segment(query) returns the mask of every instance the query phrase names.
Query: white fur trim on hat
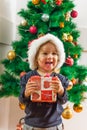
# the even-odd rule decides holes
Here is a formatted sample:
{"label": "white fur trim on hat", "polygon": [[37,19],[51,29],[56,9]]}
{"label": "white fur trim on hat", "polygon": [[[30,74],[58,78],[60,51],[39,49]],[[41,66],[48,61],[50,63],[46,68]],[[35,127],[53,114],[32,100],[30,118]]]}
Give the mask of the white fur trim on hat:
{"label": "white fur trim on hat", "polygon": [[56,68],[58,69],[62,66],[65,61],[65,54],[63,45],[62,41],[59,40],[58,37],[57,37],[53,35],[48,33],[48,34],[45,35],[35,40],[34,39],[30,45],[28,52],[28,59],[30,67],[32,70],[35,69],[36,69],[36,67],[34,63],[36,62],[34,62],[35,58],[35,57],[40,46],[46,42],[50,40],[51,40],[56,47],[58,51],[59,60],[58,64]]}

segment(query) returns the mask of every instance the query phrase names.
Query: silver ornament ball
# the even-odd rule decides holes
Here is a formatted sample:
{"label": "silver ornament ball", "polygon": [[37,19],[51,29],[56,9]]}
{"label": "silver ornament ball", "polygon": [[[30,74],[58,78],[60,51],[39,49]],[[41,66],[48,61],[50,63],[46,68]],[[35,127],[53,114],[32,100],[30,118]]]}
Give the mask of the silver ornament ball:
{"label": "silver ornament ball", "polygon": [[41,18],[43,20],[41,21],[47,22],[49,19],[49,15],[47,14],[43,14]]}

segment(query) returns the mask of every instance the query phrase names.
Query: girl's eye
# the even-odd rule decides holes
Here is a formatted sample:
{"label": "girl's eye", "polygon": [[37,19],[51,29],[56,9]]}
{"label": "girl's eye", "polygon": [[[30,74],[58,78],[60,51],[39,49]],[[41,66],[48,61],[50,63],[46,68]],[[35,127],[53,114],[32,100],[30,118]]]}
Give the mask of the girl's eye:
{"label": "girl's eye", "polygon": [[51,54],[53,55],[59,55],[55,52],[53,53]]}
{"label": "girl's eye", "polygon": [[47,55],[46,51],[45,53],[44,51],[43,55]]}

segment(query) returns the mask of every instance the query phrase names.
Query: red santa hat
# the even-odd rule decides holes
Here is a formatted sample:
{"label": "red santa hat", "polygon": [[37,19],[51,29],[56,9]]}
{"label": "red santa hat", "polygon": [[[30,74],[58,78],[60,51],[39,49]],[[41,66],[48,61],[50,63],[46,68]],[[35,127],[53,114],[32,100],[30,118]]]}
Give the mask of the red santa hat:
{"label": "red santa hat", "polygon": [[[59,38],[58,40],[58,37],[57,37],[52,34],[49,34],[49,33],[45,35],[40,37],[40,38],[37,39],[32,41],[32,43],[30,45],[28,52],[28,59],[30,67],[32,70],[37,68],[37,66],[35,66],[35,62],[33,61],[35,61],[35,57],[37,53],[37,51],[38,51],[40,46],[44,44],[45,42],[49,41],[49,40],[53,42],[54,46],[55,45],[58,52],[58,59],[59,57],[58,66],[57,64],[56,69],[58,69],[62,66],[65,61],[65,56],[64,47],[62,41],[61,42]],[[50,50],[50,47],[49,48]]]}

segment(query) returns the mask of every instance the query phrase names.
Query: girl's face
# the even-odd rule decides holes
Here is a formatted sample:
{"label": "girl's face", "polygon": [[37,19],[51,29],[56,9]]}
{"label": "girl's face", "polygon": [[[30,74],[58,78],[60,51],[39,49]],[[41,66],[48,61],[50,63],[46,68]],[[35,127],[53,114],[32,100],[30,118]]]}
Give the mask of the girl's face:
{"label": "girl's face", "polygon": [[56,48],[55,45],[49,42],[47,42],[47,43],[41,46],[37,55],[37,56],[36,60],[37,58],[38,70],[39,70],[46,73],[48,72],[52,72],[55,68],[57,66],[58,60],[58,53]]}

